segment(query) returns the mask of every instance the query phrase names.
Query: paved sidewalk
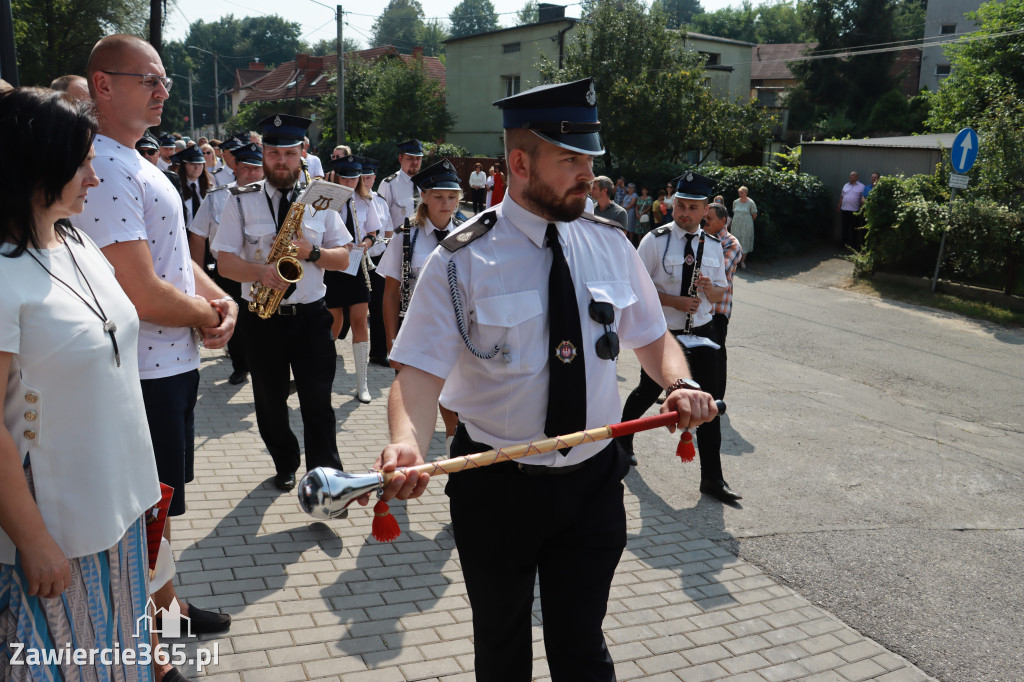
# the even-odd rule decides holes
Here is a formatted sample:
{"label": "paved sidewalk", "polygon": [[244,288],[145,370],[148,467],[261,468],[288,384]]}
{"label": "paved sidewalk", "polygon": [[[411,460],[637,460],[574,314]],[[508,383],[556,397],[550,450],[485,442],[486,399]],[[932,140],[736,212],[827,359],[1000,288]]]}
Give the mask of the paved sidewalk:
{"label": "paved sidewalk", "polygon": [[[256,430],[250,385],[229,386],[230,364],[222,352],[204,351],[199,405],[196,414],[196,481],[188,486],[188,514],[176,520],[173,533],[180,595],[203,607],[229,612],[235,620],[227,636],[189,642],[188,649],[218,647],[219,661],[199,674],[194,665],[178,666],[193,679],[248,682],[339,679],[344,682],[472,681],[471,615],[450,529],[443,480],[433,482],[421,500],[392,507],[404,533],[394,544],[380,544],[369,538],[371,512],[355,508],[348,519],[311,527],[312,520],[299,510],[294,494],[282,494],[272,486],[273,467]],[[635,470],[627,479],[628,545],[614,581],[605,628],[619,680],[866,680],[908,681],[929,679],[927,675],[688,527],[669,505],[643,503],[632,491],[647,487]],[[394,373],[371,365],[371,405],[355,401],[350,342],[342,340],[334,393],[342,458],[347,471],[367,471],[386,441],[386,394]],[[535,609],[535,679],[546,680],[539,610]],[[300,432],[297,398],[291,396],[292,424]],[[441,454],[442,430],[434,438],[431,454]]]}

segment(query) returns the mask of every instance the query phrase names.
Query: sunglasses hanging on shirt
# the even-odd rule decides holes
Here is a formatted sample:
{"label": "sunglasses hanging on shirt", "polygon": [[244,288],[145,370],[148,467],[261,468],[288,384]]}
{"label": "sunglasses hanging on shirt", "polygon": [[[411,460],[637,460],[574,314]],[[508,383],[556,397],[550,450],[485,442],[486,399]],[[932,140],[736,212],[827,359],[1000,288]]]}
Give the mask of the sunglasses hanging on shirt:
{"label": "sunglasses hanging on shirt", "polygon": [[608,328],[614,323],[614,308],[611,303],[593,301],[589,303],[588,312],[593,321],[604,326],[605,333],[596,340],[595,347],[596,354],[599,358],[607,360],[615,360],[619,352],[619,339],[617,333]]}

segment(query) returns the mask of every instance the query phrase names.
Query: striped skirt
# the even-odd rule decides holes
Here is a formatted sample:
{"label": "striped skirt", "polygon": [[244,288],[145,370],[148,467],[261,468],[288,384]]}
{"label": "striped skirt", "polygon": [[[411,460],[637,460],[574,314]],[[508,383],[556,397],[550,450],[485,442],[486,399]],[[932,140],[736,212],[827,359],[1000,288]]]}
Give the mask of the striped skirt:
{"label": "striped skirt", "polygon": [[[152,666],[136,664],[140,644],[145,643],[144,651],[148,654],[150,639],[150,620],[145,617],[148,594],[148,567],[144,518],[139,518],[115,546],[103,552],[70,560],[71,584],[58,598],[48,599],[27,595],[27,582],[19,561],[14,565],[0,564],[0,680],[16,682],[153,682]],[[88,662],[89,650],[95,651],[92,664]],[[26,464],[26,475],[32,476]]]}

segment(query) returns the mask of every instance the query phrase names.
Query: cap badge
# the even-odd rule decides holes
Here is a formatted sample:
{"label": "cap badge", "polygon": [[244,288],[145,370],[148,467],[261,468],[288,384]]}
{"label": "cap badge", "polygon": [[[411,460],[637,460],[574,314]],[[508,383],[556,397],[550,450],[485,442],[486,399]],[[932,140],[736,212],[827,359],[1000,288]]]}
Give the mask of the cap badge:
{"label": "cap badge", "polygon": [[555,348],[555,355],[562,363],[567,364],[571,363],[575,358],[577,354],[576,347],[569,341],[563,341]]}
{"label": "cap badge", "polygon": [[585,96],[586,101],[590,106],[594,106],[596,103],[596,93],[593,81],[591,82],[588,90]]}
{"label": "cap badge", "polygon": [[448,160],[444,160],[443,163],[443,167],[447,170],[452,170],[452,167]]}
{"label": "cap badge", "polygon": [[275,127],[279,127],[282,125],[282,121],[281,117],[278,115],[274,118],[273,122],[275,126]]}
{"label": "cap badge", "polygon": [[692,182],[693,180],[693,176],[692,172],[687,174],[685,180],[688,182]]}

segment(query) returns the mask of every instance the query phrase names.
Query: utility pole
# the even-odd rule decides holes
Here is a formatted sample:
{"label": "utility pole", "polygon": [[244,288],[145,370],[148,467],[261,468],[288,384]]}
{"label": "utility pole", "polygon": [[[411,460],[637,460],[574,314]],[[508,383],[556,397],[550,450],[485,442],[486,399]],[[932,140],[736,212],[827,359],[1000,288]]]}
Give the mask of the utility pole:
{"label": "utility pole", "polygon": [[188,82],[189,88],[189,119],[191,126],[191,135],[192,139],[196,139],[196,125],[194,113],[192,80],[194,79],[191,68],[189,71],[189,78]]}
{"label": "utility pole", "polygon": [[218,77],[218,56],[216,51],[213,52],[214,62],[214,105],[215,137],[220,139],[219,122],[219,99],[220,95]]}
{"label": "utility pole", "polygon": [[344,105],[345,79],[343,29],[343,12],[341,4],[336,6],[337,26],[338,81],[337,96],[337,118],[336,122],[337,132],[337,138],[336,145],[344,144],[345,138]]}

